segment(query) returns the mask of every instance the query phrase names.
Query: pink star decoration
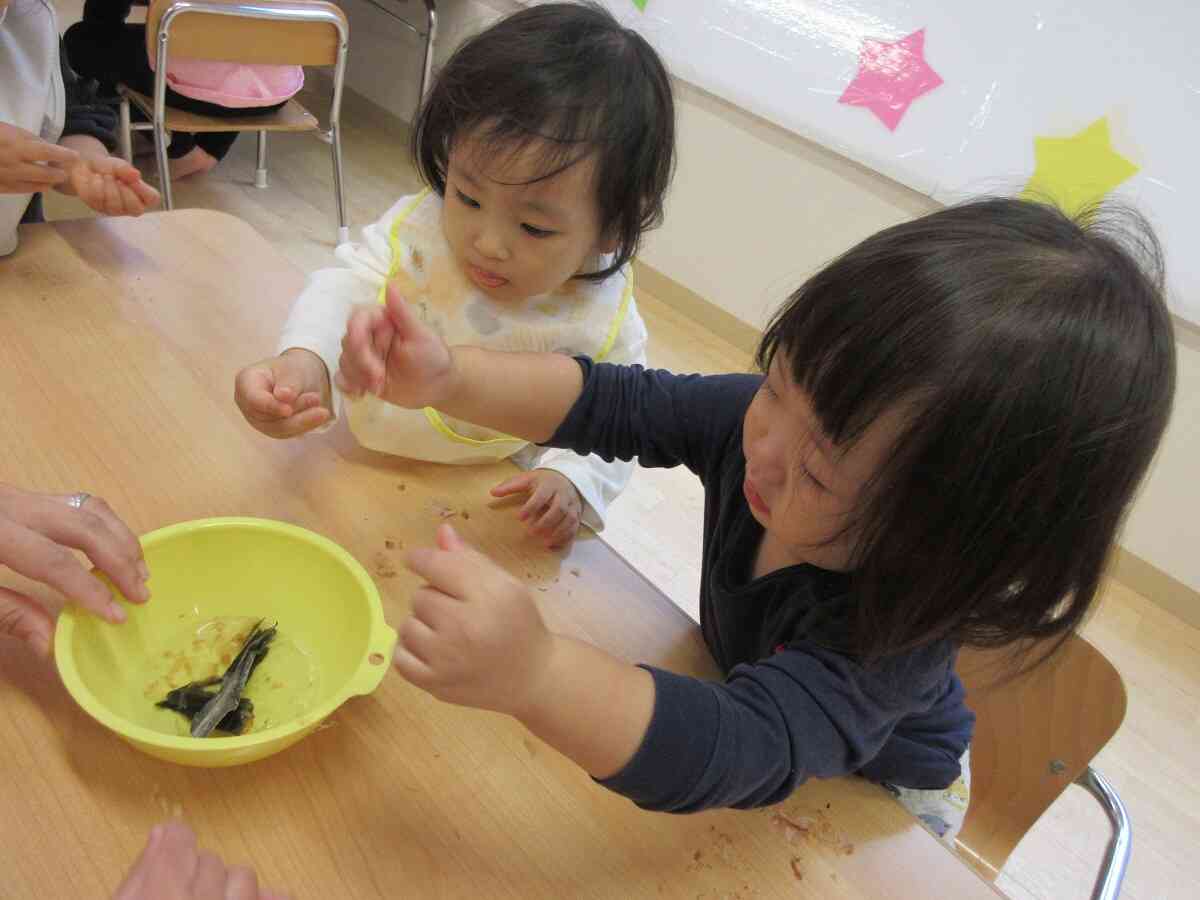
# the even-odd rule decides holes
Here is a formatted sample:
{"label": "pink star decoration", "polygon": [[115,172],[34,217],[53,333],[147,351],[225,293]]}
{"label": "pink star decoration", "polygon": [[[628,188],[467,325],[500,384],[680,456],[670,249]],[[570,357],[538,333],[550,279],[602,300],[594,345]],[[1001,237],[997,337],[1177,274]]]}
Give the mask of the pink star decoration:
{"label": "pink star decoration", "polygon": [[866,38],[860,51],[858,73],[839,99],[840,103],[868,107],[891,131],[895,129],[913,101],[943,83],[942,79],[928,64],[923,57],[925,30],[921,29],[893,43]]}

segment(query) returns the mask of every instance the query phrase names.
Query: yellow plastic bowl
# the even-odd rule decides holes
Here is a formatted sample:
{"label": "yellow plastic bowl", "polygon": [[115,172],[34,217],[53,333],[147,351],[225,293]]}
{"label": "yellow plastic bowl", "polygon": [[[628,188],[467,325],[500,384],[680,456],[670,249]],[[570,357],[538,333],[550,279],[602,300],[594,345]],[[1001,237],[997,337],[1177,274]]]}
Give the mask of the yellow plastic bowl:
{"label": "yellow plastic bowl", "polygon": [[[124,604],[130,620],[115,626],[72,606],[59,619],[55,640],[56,665],[69,692],[87,713],[132,745],[153,756],[184,765],[214,767],[238,765],[267,757],[301,740],[350,697],[372,693],[388,670],[397,635],[385,622],[377,589],[367,572],[340,546],[314,533],[282,522],[249,518],[217,518],[180,523],[146,534],[141,540],[151,575],[152,600],[143,606]],[[245,695],[255,702],[255,719],[248,734],[190,738],[185,716],[154,706],[169,689],[224,669],[230,647],[236,648],[237,633],[260,619],[279,624],[276,640],[249,682]]]}

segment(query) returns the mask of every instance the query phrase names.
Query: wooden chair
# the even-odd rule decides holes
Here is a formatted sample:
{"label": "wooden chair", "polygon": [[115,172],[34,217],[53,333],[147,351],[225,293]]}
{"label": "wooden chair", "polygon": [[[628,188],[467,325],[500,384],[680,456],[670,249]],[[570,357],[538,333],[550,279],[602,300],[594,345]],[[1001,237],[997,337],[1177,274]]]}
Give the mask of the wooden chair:
{"label": "wooden chair", "polygon": [[[339,244],[349,239],[345,211],[339,119],[348,41],[348,22],[339,6],[320,0],[150,0],[146,23],[147,49],[156,61],[154,98],[149,97],[120,85],[122,155],[131,160],[131,131],[152,129],[165,208],[174,208],[167,162],[168,132],[256,131],[258,135],[258,159],[255,182],[257,187],[266,187],[266,142],[268,132],[317,132],[331,142]],[[279,110],[259,116],[236,118],[209,117],[167,108],[165,101],[167,63],[171,55],[250,64],[280,64],[334,67],[328,132],[322,132],[317,119],[294,99]],[[151,122],[134,124],[129,120],[131,101],[149,117]]]}
{"label": "wooden chair", "polygon": [[1112,900],[1118,896],[1130,854],[1132,834],[1126,809],[1108,783],[1089,764],[1117,730],[1126,714],[1126,692],[1119,673],[1103,655],[1084,639],[1073,634],[1056,657],[1017,679],[1006,678],[1012,661],[1008,651],[962,650],[957,667],[967,691],[967,703],[978,716],[971,751],[971,801],[964,825],[958,839],[958,850],[987,878],[994,880],[1021,838],[1069,785],[1075,783],[1089,790],[1106,810],[1114,831],[1092,897]]}

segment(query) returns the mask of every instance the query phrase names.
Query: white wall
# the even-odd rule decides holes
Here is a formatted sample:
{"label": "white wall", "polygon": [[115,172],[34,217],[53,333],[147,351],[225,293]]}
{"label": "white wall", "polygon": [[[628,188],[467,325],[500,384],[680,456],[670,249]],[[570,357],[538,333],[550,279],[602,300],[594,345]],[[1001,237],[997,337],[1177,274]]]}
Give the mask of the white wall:
{"label": "white wall", "polygon": [[[655,269],[751,325],[760,326],[776,305],[809,273],[853,243],[879,229],[936,208],[932,200],[687,85],[678,86],[680,163],[664,226],[649,239],[641,258]],[[1200,375],[1200,331],[1176,319],[1179,380],[1175,414],[1160,455],[1130,517],[1122,543],[1130,551],[1191,588],[1200,592]],[[415,102],[420,43],[362,0],[343,0],[352,24],[349,87],[407,119]],[[443,3],[438,58],[442,60],[462,36],[487,24],[501,12],[518,7],[509,0],[449,0]]]}

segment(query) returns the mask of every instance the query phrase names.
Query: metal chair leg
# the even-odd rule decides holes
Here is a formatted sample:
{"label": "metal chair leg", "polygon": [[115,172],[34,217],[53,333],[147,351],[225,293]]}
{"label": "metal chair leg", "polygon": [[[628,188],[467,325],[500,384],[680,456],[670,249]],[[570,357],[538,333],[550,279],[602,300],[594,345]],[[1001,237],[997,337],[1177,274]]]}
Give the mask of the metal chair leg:
{"label": "metal chair leg", "polygon": [[425,39],[425,50],[422,68],[421,81],[417,104],[418,112],[423,102],[427,91],[430,87],[434,53],[434,45],[437,29],[437,13],[435,5],[431,0],[427,0],[426,5],[427,17]]}
{"label": "metal chair leg", "polygon": [[1103,864],[1097,878],[1092,894],[1093,900],[1115,900],[1119,895],[1132,850],[1132,831],[1127,811],[1119,797],[1106,780],[1089,766],[1075,782],[1089,791],[1105,809],[1113,826],[1113,835],[1109,843]]}
{"label": "metal chair leg", "polygon": [[121,156],[127,163],[132,164],[133,159],[132,144],[132,133],[130,103],[128,97],[121,95],[119,110],[119,126],[118,131],[119,151]]}
{"label": "metal chair leg", "polygon": [[344,197],[344,183],[340,137],[340,126],[336,123],[332,123],[330,127],[334,182],[338,221],[338,234],[337,243],[340,245],[349,241],[349,229],[346,219]]}
{"label": "metal chair leg", "polygon": [[267,168],[267,133],[264,129],[257,132],[257,166],[255,174],[255,186],[260,189],[268,187]]}
{"label": "metal chair leg", "polygon": [[166,211],[174,209],[173,200],[172,183],[169,169],[167,152],[168,140],[167,134],[163,121],[159,119],[154,122],[154,141],[159,174],[160,188],[163,200],[163,206]]}

